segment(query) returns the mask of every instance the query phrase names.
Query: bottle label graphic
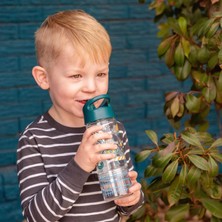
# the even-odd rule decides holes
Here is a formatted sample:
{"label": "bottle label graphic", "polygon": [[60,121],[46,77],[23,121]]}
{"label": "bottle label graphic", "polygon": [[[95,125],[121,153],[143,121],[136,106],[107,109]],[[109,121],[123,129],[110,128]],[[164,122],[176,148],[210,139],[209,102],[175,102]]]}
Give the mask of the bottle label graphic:
{"label": "bottle label graphic", "polygon": [[131,185],[131,183],[129,179],[128,178],[128,169],[118,168],[109,173],[110,172],[98,174],[99,175],[100,185],[103,195],[105,198],[106,199],[114,199],[117,197],[125,196],[128,192],[128,190]]}

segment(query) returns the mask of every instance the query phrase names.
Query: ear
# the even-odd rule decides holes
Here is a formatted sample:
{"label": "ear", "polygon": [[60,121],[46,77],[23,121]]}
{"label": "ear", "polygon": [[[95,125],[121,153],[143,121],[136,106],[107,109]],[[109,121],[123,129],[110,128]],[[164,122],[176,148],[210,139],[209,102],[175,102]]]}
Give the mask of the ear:
{"label": "ear", "polygon": [[46,71],[43,67],[39,66],[35,66],[34,68],[33,66],[32,73],[32,74],[37,84],[44,90],[45,90],[49,89],[49,85],[47,73]]}

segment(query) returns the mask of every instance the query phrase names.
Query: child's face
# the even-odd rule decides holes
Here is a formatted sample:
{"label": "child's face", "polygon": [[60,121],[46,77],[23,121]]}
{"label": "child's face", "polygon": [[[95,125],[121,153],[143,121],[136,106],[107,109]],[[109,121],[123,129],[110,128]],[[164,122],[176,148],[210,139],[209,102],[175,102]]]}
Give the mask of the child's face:
{"label": "child's face", "polygon": [[78,56],[74,56],[73,49],[72,45],[66,45],[62,54],[57,60],[52,67],[47,70],[49,89],[50,96],[53,103],[53,105],[49,111],[52,116],[59,122],[64,125],[72,127],[80,126],[84,125],[83,113],[82,109],[87,100],[99,95],[107,93],[108,89],[108,77],[109,67],[108,62],[101,64],[96,64],[87,59],[85,66],[81,65],[81,60]]}

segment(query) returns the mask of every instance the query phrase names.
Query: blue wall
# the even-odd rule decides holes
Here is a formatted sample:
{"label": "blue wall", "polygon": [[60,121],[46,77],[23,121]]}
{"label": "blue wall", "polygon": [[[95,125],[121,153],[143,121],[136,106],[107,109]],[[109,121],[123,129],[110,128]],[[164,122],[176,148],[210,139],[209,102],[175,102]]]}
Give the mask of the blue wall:
{"label": "blue wall", "polygon": [[0,216],[0,221],[6,221],[13,222],[22,220],[19,198],[15,164],[16,164],[16,152],[18,135],[24,128],[29,123],[50,106],[50,102],[47,93],[39,89],[35,83],[31,75],[31,69],[36,63],[35,59],[33,33],[36,29],[46,17],[49,14],[66,9],[82,9],[88,12],[97,18],[107,29],[111,37],[113,48],[113,53],[111,58],[110,79],[110,93],[113,106],[119,120],[123,121],[128,133],[130,144],[134,153],[144,146],[149,142],[144,132],[147,129],[152,129],[157,131],[161,134],[170,130],[169,124],[163,114],[164,94],[165,92],[177,89],[182,87],[169,72],[163,63],[157,58],[156,49],[159,41],[156,37],[156,24],[153,23],[153,15],[148,9],[148,4],[141,5],[135,0],[84,0],[80,1],[70,0],[0,0],[0,97],[1,101],[0,108]]}

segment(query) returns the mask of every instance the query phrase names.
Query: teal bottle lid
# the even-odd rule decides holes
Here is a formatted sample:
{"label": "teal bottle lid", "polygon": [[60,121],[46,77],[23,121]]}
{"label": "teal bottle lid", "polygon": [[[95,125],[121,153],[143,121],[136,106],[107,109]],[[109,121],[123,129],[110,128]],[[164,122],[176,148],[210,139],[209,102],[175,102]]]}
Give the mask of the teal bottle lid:
{"label": "teal bottle lid", "polygon": [[[91,123],[101,119],[109,118],[113,118],[115,116],[110,103],[110,98],[108,94],[104,94],[97,96],[87,101],[83,108],[84,118],[85,124]],[[94,103],[99,100],[100,100],[103,99],[103,101],[99,107],[95,107]]]}

